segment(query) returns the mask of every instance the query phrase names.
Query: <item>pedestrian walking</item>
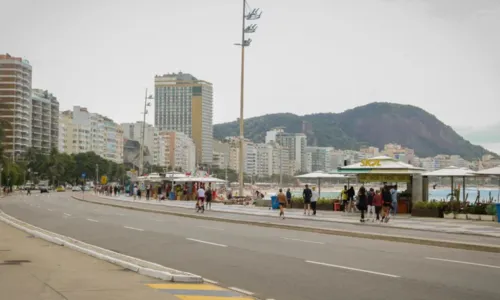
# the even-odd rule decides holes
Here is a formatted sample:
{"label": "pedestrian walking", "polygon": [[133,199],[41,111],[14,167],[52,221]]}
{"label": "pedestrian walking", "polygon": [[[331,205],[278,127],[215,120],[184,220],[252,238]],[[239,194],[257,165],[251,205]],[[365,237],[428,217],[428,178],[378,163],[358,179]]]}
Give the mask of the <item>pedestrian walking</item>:
{"label": "pedestrian walking", "polygon": [[347,186],[344,186],[344,188],[341,192],[341,196],[343,209],[344,213],[346,213],[348,208],[348,190]]}
{"label": "pedestrian walking", "polygon": [[211,190],[211,186],[209,183],[208,187],[205,192],[205,197],[206,207],[207,211],[208,209],[211,210],[211,204],[213,196],[212,189]]}
{"label": "pedestrian walking", "polygon": [[27,189],[27,195],[31,195],[31,188],[29,187],[27,187],[26,191]]}
{"label": "pedestrian walking", "polygon": [[136,198],[138,194],[138,189],[137,184],[134,184],[133,189],[133,200],[136,200]]}
{"label": "pedestrian walking", "polygon": [[397,213],[398,206],[397,199],[398,195],[397,186],[394,186],[394,187],[390,189],[391,198],[392,202],[392,216],[395,217]]}
{"label": "pedestrian walking", "polygon": [[364,223],[365,221],[365,212],[367,208],[367,200],[366,189],[362,186],[358,192],[357,207],[361,212],[361,217],[360,222]]}
{"label": "pedestrian walking", "polygon": [[292,208],[292,195],[289,187],[286,192],[286,196],[287,202],[289,207]]}
{"label": "pedestrian walking", "polygon": [[283,219],[285,219],[285,214],[284,216],[286,204],[287,201],[286,196],[283,192],[282,189],[279,189],[279,192],[277,196],[279,204],[280,214],[279,216]]}
{"label": "pedestrian walking", "polygon": [[317,202],[319,198],[319,194],[316,190],[316,188],[314,185],[312,188],[311,204],[311,208],[313,212],[313,216],[317,215],[316,214],[316,212]]}
{"label": "pedestrian walking", "polygon": [[354,210],[355,205],[354,201],[355,191],[353,186],[352,186],[348,189],[347,193],[348,197],[348,212],[353,212]]}
{"label": "pedestrian walking", "polygon": [[196,207],[196,212],[200,212],[201,211],[203,213],[205,209],[204,207],[205,191],[201,185],[197,192],[198,194],[198,199]]}
{"label": "pedestrian walking", "polygon": [[150,184],[147,184],[146,187],[146,199],[148,202],[150,198],[151,188]]}
{"label": "pedestrian walking", "polygon": [[308,185],[306,183],[305,188],[303,191],[304,209],[304,215],[310,215],[310,207],[312,195],[312,192]]}
{"label": "pedestrian walking", "polygon": [[375,207],[373,204],[375,193],[373,188],[370,188],[370,189],[367,194],[367,214],[366,218],[369,220],[370,218],[373,222],[375,219]]}
{"label": "pedestrian walking", "polygon": [[383,203],[382,195],[380,190],[377,190],[375,195],[373,199],[373,205],[375,208],[376,220],[379,221],[380,219],[380,214],[382,209]]}
{"label": "pedestrian walking", "polygon": [[390,193],[389,188],[386,186],[385,186],[382,191],[383,209],[382,213],[382,217],[381,222],[385,222],[386,223],[389,221],[390,217],[390,211],[392,208],[392,197]]}

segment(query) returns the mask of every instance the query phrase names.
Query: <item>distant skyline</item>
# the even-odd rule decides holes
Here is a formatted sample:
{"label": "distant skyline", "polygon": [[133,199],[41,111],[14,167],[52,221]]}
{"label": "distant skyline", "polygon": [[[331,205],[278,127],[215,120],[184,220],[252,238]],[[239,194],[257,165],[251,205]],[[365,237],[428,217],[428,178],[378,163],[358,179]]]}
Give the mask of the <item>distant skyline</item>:
{"label": "distant skyline", "polygon": [[[498,123],[500,104],[500,1],[494,0],[342,0],[311,0],[307,2],[278,0],[250,0],[249,5],[264,10],[251,46],[247,50],[245,108],[245,118],[271,113],[288,112],[303,114],[322,112],[339,112],[376,101],[392,102],[419,106],[453,127],[467,127],[478,128]],[[118,0],[97,1],[53,0],[39,1],[18,0],[2,3],[1,38],[0,52],[27,58],[33,66],[33,87],[47,89],[59,98],[61,109],[70,109],[77,104],[121,122],[134,122],[140,120],[145,87],[153,94],[154,75],[182,71],[214,84],[214,123],[237,120],[239,110],[240,51],[232,44],[240,41],[241,1],[227,0],[146,0],[142,1]],[[18,12],[22,12],[23,22],[18,22]],[[147,121],[153,123],[152,112]]]}

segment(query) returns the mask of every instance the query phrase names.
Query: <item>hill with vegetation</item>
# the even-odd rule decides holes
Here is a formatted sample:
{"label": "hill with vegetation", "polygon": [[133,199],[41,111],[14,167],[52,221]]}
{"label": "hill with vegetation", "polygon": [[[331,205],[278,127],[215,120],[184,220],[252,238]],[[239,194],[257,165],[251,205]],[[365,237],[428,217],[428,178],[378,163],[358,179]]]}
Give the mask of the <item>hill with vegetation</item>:
{"label": "hill with vegetation", "polygon": [[[325,147],[330,146],[339,149],[351,149],[358,150],[362,146],[372,146],[383,148],[385,144],[396,143],[415,150],[416,155],[420,157],[431,157],[441,154],[457,154],[468,160],[478,160],[483,154],[491,153],[482,147],[472,144],[459,135],[449,126],[442,122],[433,115],[420,108],[414,106],[389,103],[372,103],[367,105],[354,108],[341,113],[322,113],[300,116],[289,113],[270,114],[245,120],[245,137],[257,142],[264,142],[266,131],[279,127],[283,127],[285,132],[294,133],[304,132],[308,138],[308,144]],[[214,135],[216,139],[222,140],[226,137],[239,135],[239,121],[232,122],[214,125]]]}

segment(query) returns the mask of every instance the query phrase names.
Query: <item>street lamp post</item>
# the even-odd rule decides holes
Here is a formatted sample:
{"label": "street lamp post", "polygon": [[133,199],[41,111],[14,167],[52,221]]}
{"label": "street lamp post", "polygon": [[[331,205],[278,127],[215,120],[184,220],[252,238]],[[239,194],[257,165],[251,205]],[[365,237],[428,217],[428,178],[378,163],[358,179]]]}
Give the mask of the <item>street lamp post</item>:
{"label": "street lamp post", "polygon": [[144,164],[144,148],[145,136],[146,120],[146,116],[148,112],[147,109],[148,106],[151,106],[151,102],[147,100],[152,100],[154,96],[150,95],[149,96],[146,88],[144,103],[143,118],[142,128],[142,132],[140,148],[140,153],[139,172],[139,176],[143,176]]}
{"label": "street lamp post", "polygon": [[243,0],[242,19],[242,32],[241,43],[235,45],[241,46],[241,66],[240,109],[240,126],[239,149],[240,147],[239,156],[239,195],[242,196],[244,195],[244,150],[243,152],[244,144],[244,89],[245,51],[245,47],[249,47],[252,41],[250,38],[246,40],[246,34],[253,33],[257,30],[257,24],[246,25],[246,20],[255,20],[260,19],[262,12],[258,9],[247,9],[247,1]]}
{"label": "street lamp post", "polygon": [[0,195],[4,194],[3,193],[2,180],[2,178],[3,166],[4,165],[0,164]]}

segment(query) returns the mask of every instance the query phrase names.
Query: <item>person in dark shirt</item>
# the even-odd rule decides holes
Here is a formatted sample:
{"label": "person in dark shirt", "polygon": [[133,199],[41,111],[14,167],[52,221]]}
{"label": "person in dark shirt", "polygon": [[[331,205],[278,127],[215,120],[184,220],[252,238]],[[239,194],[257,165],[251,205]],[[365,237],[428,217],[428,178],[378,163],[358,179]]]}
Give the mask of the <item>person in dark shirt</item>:
{"label": "person in dark shirt", "polygon": [[307,211],[307,215],[310,215],[310,207],[312,195],[312,192],[308,185],[306,183],[305,188],[303,191],[304,209],[304,214],[305,216]]}
{"label": "person in dark shirt", "polygon": [[286,192],[286,196],[287,202],[290,208],[292,208],[292,195],[289,187]]}
{"label": "person in dark shirt", "polygon": [[358,200],[357,207],[361,212],[361,217],[360,222],[364,223],[365,221],[364,214],[367,208],[367,200],[366,189],[362,186],[358,192]]}
{"label": "person in dark shirt", "polygon": [[392,195],[391,195],[388,187],[386,186],[385,186],[382,191],[383,207],[383,211],[382,218],[381,222],[385,222],[386,224],[389,220],[390,216],[390,211],[392,208]]}

